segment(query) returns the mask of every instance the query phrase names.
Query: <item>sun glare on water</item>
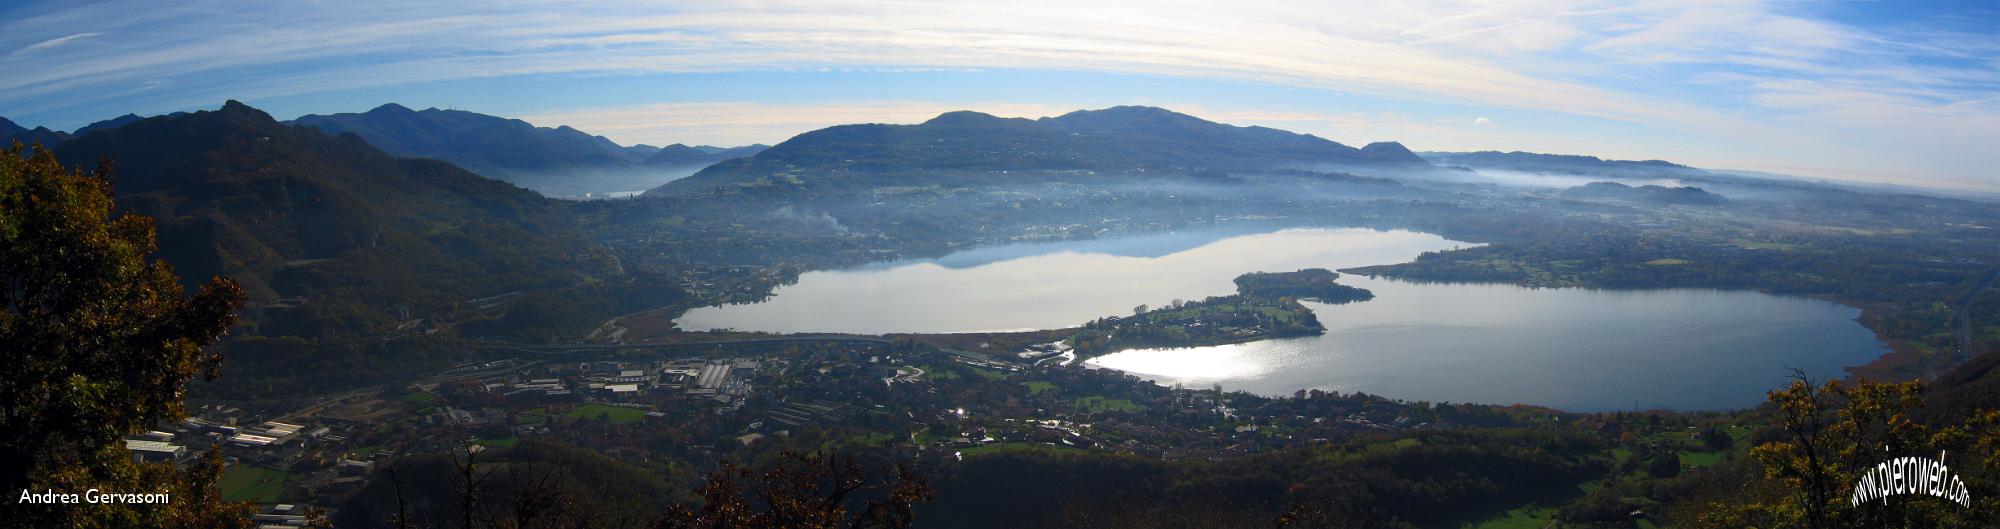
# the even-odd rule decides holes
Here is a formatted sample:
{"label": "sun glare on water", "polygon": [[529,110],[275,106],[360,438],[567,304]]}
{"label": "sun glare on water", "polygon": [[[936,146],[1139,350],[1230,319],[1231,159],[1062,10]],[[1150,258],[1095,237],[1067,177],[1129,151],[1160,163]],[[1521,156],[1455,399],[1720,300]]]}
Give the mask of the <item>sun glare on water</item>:
{"label": "sun glare on water", "polygon": [[1175,380],[1197,382],[1254,377],[1268,373],[1272,367],[1251,356],[1243,344],[1183,349],[1153,349],[1123,352],[1095,358],[1085,362],[1092,366],[1119,370],[1145,377],[1154,376]]}

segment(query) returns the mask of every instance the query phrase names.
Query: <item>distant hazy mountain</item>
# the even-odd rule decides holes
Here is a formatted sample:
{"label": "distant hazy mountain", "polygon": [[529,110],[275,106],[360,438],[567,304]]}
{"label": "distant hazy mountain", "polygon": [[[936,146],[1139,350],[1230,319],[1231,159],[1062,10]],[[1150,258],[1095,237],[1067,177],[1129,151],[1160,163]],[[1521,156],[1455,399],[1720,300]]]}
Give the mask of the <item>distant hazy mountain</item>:
{"label": "distant hazy mountain", "polygon": [[837,126],[801,134],[751,157],[718,163],[690,177],[664,185],[661,192],[676,192],[735,182],[751,181],[797,172],[880,174],[949,171],[973,172],[1026,171],[1178,172],[1275,168],[1319,164],[1361,166],[1430,167],[1424,160],[1393,142],[1359,149],[1321,138],[1269,128],[1225,125],[1155,107],[1124,106],[1039,119],[1003,118],[971,111],[949,112],[918,125],[859,124]]}
{"label": "distant hazy mountain", "polygon": [[1390,141],[1371,143],[1363,147],[1361,151],[1386,159],[1423,159],[1398,142]]}
{"label": "distant hazy mountain", "polygon": [[622,151],[628,159],[642,160],[658,152],[661,148],[656,146],[645,144],[637,144],[629,146],[623,147]]}
{"label": "distant hazy mountain", "polygon": [[724,160],[755,155],[770,147],[762,144],[737,147],[689,146],[682,144],[675,144],[659,148],[645,159],[645,164],[653,166],[688,166],[693,165],[706,166]]}
{"label": "distant hazy mountain", "polygon": [[678,164],[671,166],[650,163],[663,149],[644,145],[622,146],[609,139],[564,126],[552,128],[535,126],[525,121],[464,111],[435,109],[413,110],[391,102],[366,112],[302,116],[292,122],[335,133],[351,132],[394,156],[443,160],[486,176],[513,182],[551,196],[568,197],[599,196],[607,193],[640,191],[690,173],[705,165]]}
{"label": "distant hazy mountain", "polygon": [[1560,193],[1562,197],[1574,199],[1605,199],[1652,203],[1656,204],[1717,205],[1727,202],[1725,198],[1696,187],[1666,187],[1654,185],[1646,185],[1635,187],[1613,182],[1593,182],[1587,184],[1566,189]]}
{"label": "distant hazy mountain", "polygon": [[351,132],[392,155],[444,160],[479,173],[502,178],[506,175],[582,167],[608,167],[631,161],[623,147],[601,136],[594,136],[566,126],[557,128],[537,127],[524,121],[462,111],[431,108],[419,112],[391,102],[367,112],[301,116],[292,122],[334,133]]}
{"label": "distant hazy mountain", "polygon": [[1661,160],[1628,161],[1622,160],[1607,160],[1592,156],[1549,154],[1516,151],[1512,152],[1480,151],[1476,152],[1425,152],[1422,157],[1438,165],[1537,173],[1586,175],[1672,177],[1704,174],[1702,170]]}

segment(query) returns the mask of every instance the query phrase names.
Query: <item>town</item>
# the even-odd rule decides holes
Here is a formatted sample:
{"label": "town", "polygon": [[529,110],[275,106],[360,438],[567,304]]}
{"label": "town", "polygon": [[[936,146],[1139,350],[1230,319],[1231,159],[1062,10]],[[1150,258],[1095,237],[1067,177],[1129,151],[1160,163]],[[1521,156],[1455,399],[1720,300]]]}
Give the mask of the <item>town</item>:
{"label": "town", "polygon": [[253,501],[265,506],[257,521],[273,527],[305,525],[307,504],[323,513],[336,510],[400,455],[456,451],[473,454],[536,439],[568,443],[634,462],[674,459],[710,466],[775,446],[885,449],[911,461],[955,461],[970,455],[1018,450],[1107,451],[1170,459],[1210,459],[1399,430],[1560,420],[1569,415],[1542,408],[1435,407],[1368,396],[1301,391],[1295,399],[1269,398],[1211,388],[1164,387],[1125,373],[1050,360],[1032,349],[1043,344],[974,353],[941,347],[914,338],[794,338],[767,341],[733,340],[707,345],[679,344],[659,347],[519,346],[527,354],[468,362],[405,384],[364,388],[306,402],[191,402],[189,419],[127,440],[136,458],[187,463],[213,447],[228,461],[221,486],[228,499]]}

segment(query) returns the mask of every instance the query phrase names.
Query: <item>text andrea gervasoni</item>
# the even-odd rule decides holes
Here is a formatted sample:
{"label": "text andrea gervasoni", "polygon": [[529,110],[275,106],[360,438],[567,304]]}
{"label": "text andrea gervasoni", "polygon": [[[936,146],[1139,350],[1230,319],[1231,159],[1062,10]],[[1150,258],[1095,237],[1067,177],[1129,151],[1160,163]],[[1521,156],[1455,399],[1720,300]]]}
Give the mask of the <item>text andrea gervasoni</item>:
{"label": "text andrea gervasoni", "polygon": [[171,503],[170,493],[113,493],[93,488],[81,493],[70,493],[47,490],[40,493],[22,489],[18,504],[45,504],[49,505],[72,504],[162,504]]}
{"label": "text andrea gervasoni", "polygon": [[1859,482],[1855,486],[1851,501],[1853,506],[1857,507],[1872,501],[1880,500],[1886,503],[1889,496],[1904,495],[1926,495],[1941,498],[1966,507],[1970,507],[1970,496],[1967,487],[1944,463],[1945,454],[1941,452],[1936,460],[1924,457],[1899,457],[1881,463],[1863,474]]}

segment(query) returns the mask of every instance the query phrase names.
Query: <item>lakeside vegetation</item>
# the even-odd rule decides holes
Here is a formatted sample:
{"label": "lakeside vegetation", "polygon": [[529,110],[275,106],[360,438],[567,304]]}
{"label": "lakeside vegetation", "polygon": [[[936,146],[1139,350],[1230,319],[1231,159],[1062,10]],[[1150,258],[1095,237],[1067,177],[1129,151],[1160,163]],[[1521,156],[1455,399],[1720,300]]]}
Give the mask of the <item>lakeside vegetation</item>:
{"label": "lakeside vegetation", "polygon": [[1177,303],[1156,309],[1138,311],[1134,316],[1103,318],[1086,323],[1067,343],[1079,357],[1086,358],[1129,349],[1160,347],[1190,347],[1236,343],[1279,337],[1302,336],[1323,333],[1324,329],[1310,309],[1290,298],[1262,298],[1237,295],[1213,297],[1198,301]]}
{"label": "lakeside vegetation", "polygon": [[1108,317],[1090,321],[1065,341],[1080,358],[1089,358],[1129,349],[1194,347],[1238,343],[1274,338],[1316,335],[1326,331],[1311,309],[1297,301],[1308,298],[1327,303],[1348,303],[1371,299],[1373,295],[1368,290],[1335,283],[1338,274],[1328,270],[1315,268],[1288,272],[1254,272],[1241,275],[1233,279],[1239,294],[1211,297],[1197,301],[1176,300],[1160,308],[1138,306],[1131,317]]}
{"label": "lakeside vegetation", "polygon": [[1321,268],[1311,268],[1290,272],[1254,272],[1242,275],[1233,280],[1239,294],[1253,298],[1276,299],[1284,298],[1309,299],[1331,304],[1338,304],[1370,300],[1374,296],[1368,290],[1336,283],[1340,274]]}

